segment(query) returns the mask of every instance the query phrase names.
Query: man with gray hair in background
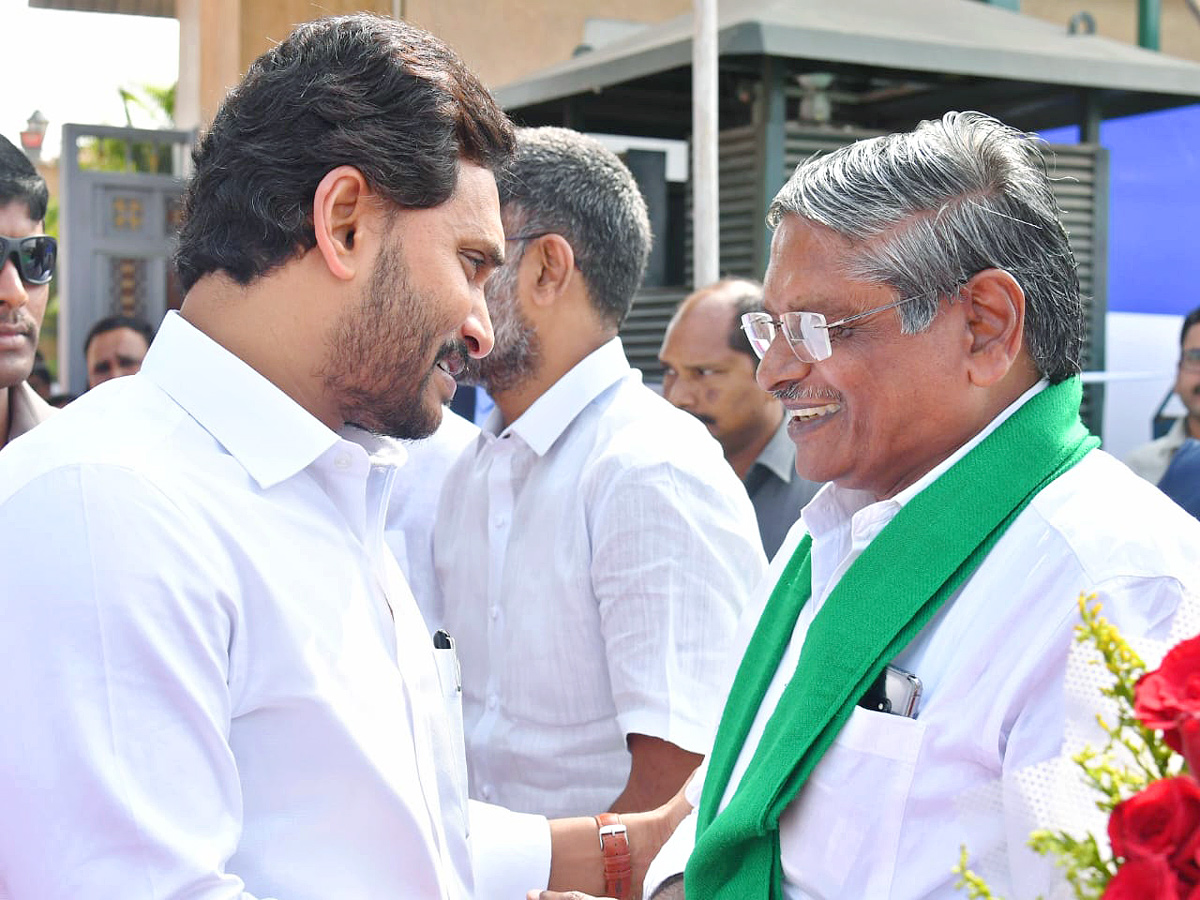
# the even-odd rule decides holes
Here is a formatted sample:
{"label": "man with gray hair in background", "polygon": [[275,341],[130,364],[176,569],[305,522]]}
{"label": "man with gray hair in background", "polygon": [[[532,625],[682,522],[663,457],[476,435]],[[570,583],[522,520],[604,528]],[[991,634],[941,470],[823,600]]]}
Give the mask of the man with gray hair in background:
{"label": "man with gray hair in background", "polygon": [[471,794],[513,809],[555,815],[648,809],[671,797],[694,768],[711,737],[724,683],[720,665],[744,601],[766,565],[748,497],[703,426],[642,385],[616,334],[643,276],[651,239],[644,199],[627,167],[596,140],[563,128],[520,130],[516,160],[498,179],[507,258],[485,288],[497,339],[491,356],[467,364],[466,379],[486,386],[497,409],[446,479],[433,545],[442,609],[431,612],[457,640],[462,666],[465,729]]}
{"label": "man with gray hair in background", "polygon": [[659,855],[645,884],[649,896],[705,898],[954,898],[960,847],[999,896],[1049,896],[1062,875],[1025,845],[1060,771],[1072,752],[1066,736],[1094,733],[1099,689],[1068,696],[1068,667],[1081,594],[1093,595],[1128,639],[1178,640],[1200,611],[1200,525],[1099,448],[1079,420],[1083,312],[1074,260],[1035,141],[980,113],[950,113],[907,132],[864,141],[802,164],[774,200],[768,218],[775,231],[764,289],[766,312],[745,316],[746,329],[761,359],[757,379],[786,405],[800,474],[832,482],[808,507],[778,554],[734,641],[744,652],[711,752],[688,792],[698,808]]}

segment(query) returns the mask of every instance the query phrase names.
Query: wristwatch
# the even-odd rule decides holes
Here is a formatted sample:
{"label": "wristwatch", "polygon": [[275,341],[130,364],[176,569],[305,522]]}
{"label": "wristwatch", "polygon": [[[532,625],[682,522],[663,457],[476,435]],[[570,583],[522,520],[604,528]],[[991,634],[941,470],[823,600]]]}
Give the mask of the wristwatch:
{"label": "wristwatch", "polygon": [[605,889],[606,895],[617,900],[626,900],[632,894],[632,867],[626,826],[620,822],[620,816],[612,813],[604,813],[595,816],[604,863]]}

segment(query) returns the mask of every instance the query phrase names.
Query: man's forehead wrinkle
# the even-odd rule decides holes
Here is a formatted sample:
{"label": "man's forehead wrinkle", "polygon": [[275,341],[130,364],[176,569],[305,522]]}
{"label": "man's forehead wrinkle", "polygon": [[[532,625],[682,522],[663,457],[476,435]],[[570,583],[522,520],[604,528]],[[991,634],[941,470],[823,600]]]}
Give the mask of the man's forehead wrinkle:
{"label": "man's forehead wrinkle", "polygon": [[[832,232],[828,237],[836,237],[838,241],[824,241],[819,251],[827,263],[818,270],[806,265],[801,271],[812,272],[809,276],[801,275],[794,269],[781,266],[782,275],[776,278],[776,290],[771,293],[764,292],[764,308],[773,314],[791,311],[826,312],[831,309],[839,310],[850,307],[847,300],[860,290],[880,285],[879,281],[866,277],[859,270],[857,248],[841,235]],[[827,278],[839,278],[860,284],[840,284],[835,288],[827,284]],[[814,222],[809,223],[829,232],[826,227]]]}

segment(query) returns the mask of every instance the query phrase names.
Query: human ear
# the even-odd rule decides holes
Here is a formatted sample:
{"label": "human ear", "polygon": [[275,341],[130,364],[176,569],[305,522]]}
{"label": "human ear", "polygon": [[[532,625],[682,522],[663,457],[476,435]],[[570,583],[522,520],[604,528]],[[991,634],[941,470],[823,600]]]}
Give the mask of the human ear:
{"label": "human ear", "polygon": [[987,387],[997,383],[1007,375],[1024,352],[1025,294],[1015,278],[1004,269],[990,268],[977,273],[964,286],[959,296],[964,306],[969,337],[968,372],[972,383],[981,387]]}
{"label": "human ear", "polygon": [[549,233],[537,239],[527,252],[532,254],[536,269],[536,276],[533,287],[533,300],[536,305],[549,305],[562,295],[575,270],[574,252],[569,242],[562,236],[554,233]]}
{"label": "human ear", "polygon": [[313,224],[318,250],[331,274],[337,279],[348,280],[353,278],[357,269],[356,258],[356,234],[366,211],[370,189],[360,171],[352,166],[339,166],[326,174],[318,185],[314,195],[313,208]]}

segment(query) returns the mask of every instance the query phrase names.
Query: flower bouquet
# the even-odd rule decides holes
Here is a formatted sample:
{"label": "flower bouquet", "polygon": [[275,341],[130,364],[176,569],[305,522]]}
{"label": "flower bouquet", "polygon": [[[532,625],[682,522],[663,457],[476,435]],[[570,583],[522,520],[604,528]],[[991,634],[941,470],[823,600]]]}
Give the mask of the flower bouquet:
{"label": "flower bouquet", "polygon": [[[1080,596],[1082,623],[1078,628],[1078,641],[1093,644],[1099,660],[1112,676],[1112,684],[1100,690],[1116,706],[1115,720],[1098,719],[1107,741],[1100,751],[1087,747],[1073,758],[1096,796],[1096,807],[1107,816],[1107,846],[1090,833],[1081,838],[1064,831],[1043,830],[1032,833],[1029,845],[1039,853],[1055,857],[1077,899],[1086,900],[1200,900],[1200,784],[1194,776],[1200,766],[1200,636],[1182,641],[1167,652],[1160,667],[1147,673],[1145,664],[1111,624],[1102,618],[1094,597]],[[961,876],[958,885],[974,900],[994,897],[984,880],[968,869],[965,846],[955,872]]]}

